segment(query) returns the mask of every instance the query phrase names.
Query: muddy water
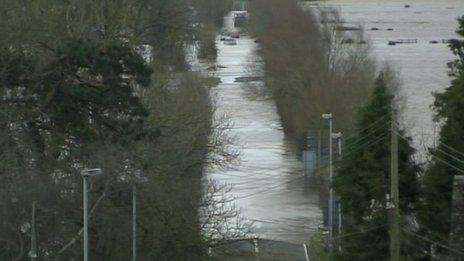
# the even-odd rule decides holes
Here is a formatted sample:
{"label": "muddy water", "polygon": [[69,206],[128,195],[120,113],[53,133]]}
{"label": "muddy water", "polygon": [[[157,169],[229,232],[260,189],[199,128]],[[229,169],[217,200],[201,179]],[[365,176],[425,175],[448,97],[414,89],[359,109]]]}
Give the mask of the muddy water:
{"label": "muddy water", "polygon": [[[329,0],[310,2],[310,7],[335,7],[341,11],[342,16],[348,25],[362,24],[373,45],[373,54],[381,61],[390,63],[399,73],[402,83],[400,94],[404,99],[404,121],[409,130],[409,134],[413,136],[416,147],[420,150],[419,156],[424,154],[423,146],[432,146],[440,127],[432,122],[433,110],[429,107],[433,102],[432,92],[442,92],[449,84],[450,80],[447,74],[447,63],[454,59],[452,54],[446,44],[440,43],[444,39],[456,38],[457,17],[464,15],[464,1],[460,0]],[[399,39],[418,39],[418,44],[400,44],[393,46],[387,45],[388,41]],[[430,44],[430,41],[438,41],[440,44]],[[372,31],[371,28],[378,28],[378,31]],[[411,6],[407,9],[405,5]]]}
{"label": "muddy water", "polygon": [[[293,145],[285,138],[279,117],[274,102],[254,93],[264,86],[261,80],[241,84],[235,80],[240,77],[259,76],[260,61],[255,52],[258,46],[253,39],[246,35],[242,35],[237,41],[237,45],[226,45],[217,38],[218,56],[215,64],[219,67],[214,73],[222,82],[213,90],[218,109],[217,115],[227,115],[234,125],[231,133],[236,139],[236,149],[240,151],[240,164],[231,169],[225,170],[211,169],[208,174],[209,178],[224,183],[232,185],[231,195],[236,198],[235,205],[242,210],[242,214],[245,219],[253,222],[256,235],[260,237],[296,243],[307,242],[311,232],[317,230],[321,225],[322,213],[319,207],[319,198],[317,189],[304,179],[302,171],[302,163],[294,152]],[[232,22],[232,13],[225,18],[225,29],[231,32],[236,31]],[[203,68],[212,65],[205,62]]]}
{"label": "muddy water", "polygon": [[[221,65],[214,73],[222,82],[214,89],[219,115],[228,114],[234,125],[231,134],[237,138],[236,147],[241,153],[241,164],[232,169],[226,170],[210,169],[207,176],[221,183],[227,183],[233,186],[230,194],[236,197],[235,204],[242,209],[244,218],[254,222],[256,234],[261,237],[297,243],[307,242],[311,233],[322,226],[322,212],[319,206],[320,200],[316,187],[302,178],[302,164],[294,153],[293,146],[284,136],[279,118],[273,100],[258,98],[250,94],[257,89],[262,88],[263,82],[245,83],[236,82],[237,77],[259,76],[260,61],[255,52],[258,46],[251,37],[243,36],[237,40],[237,45],[224,45],[217,37],[217,44],[219,53],[215,65]],[[437,127],[432,121],[432,111],[430,106],[433,102],[432,92],[443,91],[449,84],[446,63],[454,58],[445,44],[432,44],[428,42],[456,37],[454,32],[458,15],[464,14],[464,0],[411,0],[406,2],[399,0],[331,0],[311,2],[311,8],[333,6],[340,9],[347,24],[355,25],[360,23],[364,24],[368,36],[373,44],[373,54],[381,61],[388,61],[399,71],[402,82],[401,94],[405,99],[404,120],[418,148],[432,145],[437,132]],[[387,41],[408,38],[417,39],[419,43],[389,46]],[[234,31],[230,14],[225,19],[225,28],[230,31]],[[203,62],[203,68],[210,67],[211,63]],[[379,31],[370,31],[375,26]],[[407,3],[411,8],[404,8]]]}

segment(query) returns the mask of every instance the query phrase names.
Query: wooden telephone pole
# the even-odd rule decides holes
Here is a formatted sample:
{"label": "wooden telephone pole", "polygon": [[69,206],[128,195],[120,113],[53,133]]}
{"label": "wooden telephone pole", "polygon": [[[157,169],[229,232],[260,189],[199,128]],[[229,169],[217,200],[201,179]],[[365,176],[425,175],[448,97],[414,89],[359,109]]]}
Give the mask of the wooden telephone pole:
{"label": "wooden telephone pole", "polygon": [[399,198],[399,186],[398,163],[398,141],[396,120],[396,116],[394,111],[392,112],[391,129],[391,168],[390,179],[391,183],[390,194],[391,214],[390,231],[390,261],[400,261],[400,221]]}

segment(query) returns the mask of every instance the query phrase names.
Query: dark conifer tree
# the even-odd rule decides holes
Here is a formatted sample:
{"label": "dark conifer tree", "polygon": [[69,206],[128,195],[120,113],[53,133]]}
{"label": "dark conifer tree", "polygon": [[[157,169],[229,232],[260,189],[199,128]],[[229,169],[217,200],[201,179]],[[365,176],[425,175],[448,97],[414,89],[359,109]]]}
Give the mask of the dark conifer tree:
{"label": "dark conifer tree", "polygon": [[[340,196],[344,225],[341,243],[342,249],[340,260],[389,260],[388,207],[388,201],[386,195],[390,193],[390,155],[391,117],[394,106],[393,96],[387,86],[385,79],[381,74],[378,78],[371,99],[367,105],[360,109],[355,134],[352,138],[347,140],[344,152],[333,185],[337,194]],[[400,204],[402,214],[407,214],[413,211],[416,204],[419,187],[417,181],[418,165],[411,159],[414,152],[409,140],[399,138]],[[403,131],[399,130],[399,135],[404,136]]]}
{"label": "dark conifer tree", "polygon": [[[457,55],[457,59],[449,65],[453,79],[450,86],[442,93],[435,95],[434,109],[436,113],[435,118],[436,121],[443,122],[443,126],[441,130],[438,145],[435,149],[431,149],[432,155],[432,159],[424,176],[424,204],[420,212],[419,218],[423,232],[429,238],[446,244],[450,230],[451,209],[452,197],[452,187],[454,176],[464,174],[458,169],[464,169],[464,165],[456,158],[464,158],[455,150],[464,152],[464,41],[460,40],[450,40],[450,47],[453,53]],[[457,32],[460,36],[464,36],[464,16],[459,19],[459,27]]]}

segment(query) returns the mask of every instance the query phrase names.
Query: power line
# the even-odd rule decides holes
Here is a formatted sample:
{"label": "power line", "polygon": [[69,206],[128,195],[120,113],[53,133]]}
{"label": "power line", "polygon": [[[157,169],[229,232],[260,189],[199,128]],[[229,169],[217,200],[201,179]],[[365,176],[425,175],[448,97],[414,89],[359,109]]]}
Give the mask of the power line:
{"label": "power line", "polygon": [[437,233],[432,231],[431,229],[427,227],[423,224],[420,224],[420,228],[425,228],[425,229],[427,232],[429,234],[434,237],[435,237],[443,242],[447,244],[449,244],[449,239],[446,239],[442,237],[443,236],[437,234]]}
{"label": "power line", "polygon": [[305,176],[299,176],[295,178],[282,183],[280,183],[276,185],[269,187],[263,190],[259,191],[243,196],[239,197],[235,197],[235,199],[242,199],[251,197],[256,195],[259,194],[265,193],[270,191],[283,185],[285,185],[302,178],[305,178]]}
{"label": "power line", "polygon": [[457,150],[450,146],[445,144],[446,143],[440,142],[440,144],[452,151],[453,151],[458,154],[459,154],[464,157],[464,153]]}
{"label": "power line", "polygon": [[[464,160],[462,159],[460,159],[453,155],[437,147],[433,149],[439,151],[448,156],[463,164],[464,164]],[[464,153],[457,150],[446,144],[442,142],[440,142],[440,144],[452,151],[458,154],[462,157],[464,157]],[[409,142],[409,139],[398,132],[395,133],[402,138],[404,140]],[[399,127],[400,127],[399,124],[395,124]]]}
{"label": "power line", "polygon": [[250,219],[246,219],[253,222],[262,223],[266,223],[279,225],[296,228],[297,229],[312,229],[312,227],[304,225],[291,224],[279,222],[274,220],[268,220]]}
{"label": "power line", "polygon": [[[354,146],[358,143],[367,138],[368,137],[372,136],[374,134],[380,129],[385,128],[385,125],[379,125],[378,127],[373,130],[372,130],[366,135],[357,139],[353,142],[347,143],[348,144],[344,146],[347,148]],[[366,128],[365,130],[359,131],[359,133],[361,133],[372,128]],[[392,120],[388,120],[390,121],[385,122],[385,124],[387,124]]]}
{"label": "power line", "polygon": [[450,167],[454,169],[459,172],[464,174],[464,170],[461,169],[446,161],[439,157],[435,155],[433,155],[433,159],[437,160]]}
{"label": "power line", "polygon": [[[270,191],[283,185],[285,185],[302,178],[306,178],[306,176],[302,175],[303,176],[299,176],[287,181],[275,185],[267,188],[263,190],[251,193],[250,194],[239,197],[234,198],[236,199],[241,199],[248,198],[254,196],[258,194],[266,193]],[[325,165],[316,169],[317,172],[321,171],[323,169],[328,167],[330,165]]]}
{"label": "power line", "polygon": [[369,147],[384,139],[388,136],[389,132],[387,131],[382,135],[381,135],[374,140],[369,140],[371,141],[366,142],[354,149],[350,150],[349,149],[347,153],[345,150],[344,157],[349,156],[361,150],[362,149]]}
{"label": "power line", "polygon": [[351,233],[343,234],[340,236],[333,238],[335,239],[339,239],[352,236],[365,233],[379,229],[384,227],[387,225],[381,225],[379,226],[374,227],[361,231],[359,231]]}
{"label": "power line", "polygon": [[371,132],[364,136],[359,138],[353,142],[347,142],[345,146],[345,149],[349,149],[348,150],[354,147],[358,146],[358,144],[363,142],[366,139],[379,133],[378,131],[385,128],[385,126],[379,126],[379,127]]}
{"label": "power line", "polygon": [[440,142],[440,144],[453,151],[456,153],[461,154],[459,155],[464,156],[464,153],[457,150],[450,146],[445,144],[446,143]]}
{"label": "power line", "polygon": [[[382,116],[372,123],[369,124],[369,125],[362,129],[357,132],[361,133],[369,129],[375,125],[383,121],[385,118],[390,117],[391,117],[391,114],[387,113],[389,114],[386,114]],[[392,120],[390,119],[386,122],[390,122]]]}
{"label": "power line", "polygon": [[439,246],[463,257],[464,257],[464,252],[462,252],[459,250],[454,249],[449,247],[445,245],[427,238],[417,234],[418,233],[415,233],[406,229],[402,228],[403,231],[408,234],[417,238],[421,239],[425,241]]}
{"label": "power line", "polygon": [[[464,175],[464,170],[443,159],[437,156],[438,155],[433,155],[433,159],[435,159],[452,168],[459,172],[463,173]],[[399,133],[397,132],[394,133],[396,134],[402,139],[409,142],[410,141]]]}
{"label": "power line", "polygon": [[[275,177],[276,175],[269,174],[264,172],[271,171],[278,171],[283,169],[282,167],[268,168],[255,167],[253,171],[253,167],[249,167],[243,166],[246,168],[234,168],[229,171],[245,173],[243,175],[239,175],[239,174],[235,175],[227,172],[230,170],[226,170],[226,172],[211,172],[212,175],[216,175],[226,177],[248,178],[252,176],[248,174],[251,173],[254,175],[259,175],[259,176],[252,179],[259,179],[269,177]],[[260,161],[263,162],[275,163],[276,162],[266,161]]]}
{"label": "power line", "polygon": [[437,147],[438,148],[434,148],[433,150],[438,151],[446,155],[447,156],[451,157],[453,159],[462,164],[464,164],[464,161],[449,153],[444,151],[445,150],[440,149]]}
{"label": "power line", "polygon": [[274,177],[276,176],[265,172],[270,171],[276,171],[280,169],[281,168],[276,168],[271,170],[267,169],[251,171],[252,170],[244,170],[239,172],[244,173],[243,175],[236,175],[229,173],[213,173],[210,175],[225,177],[232,177],[234,178],[258,180],[264,178]]}

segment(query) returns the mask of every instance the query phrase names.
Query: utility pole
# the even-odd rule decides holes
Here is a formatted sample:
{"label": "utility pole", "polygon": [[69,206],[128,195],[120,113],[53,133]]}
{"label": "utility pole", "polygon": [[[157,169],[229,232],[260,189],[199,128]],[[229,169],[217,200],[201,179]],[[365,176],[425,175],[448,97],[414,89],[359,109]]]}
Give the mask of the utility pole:
{"label": "utility pole", "polygon": [[83,176],[83,229],[84,227],[83,236],[83,259],[84,261],[88,261],[88,252],[89,254],[88,247],[88,176]]}
{"label": "utility pole", "polygon": [[400,221],[399,198],[399,186],[398,163],[398,141],[396,120],[396,116],[394,111],[392,112],[391,129],[391,171],[390,175],[391,185],[390,192],[391,210],[392,218],[391,216],[390,239],[390,261],[400,261],[400,245],[399,226]]}
{"label": "utility pole", "polygon": [[36,221],[35,223],[36,215],[36,204],[35,200],[32,204],[32,211],[31,230],[31,246],[28,256],[31,260],[32,261],[36,260],[38,258],[37,247],[36,227]]}
{"label": "utility pole", "polygon": [[132,261],[136,261],[137,259],[137,185],[140,184],[148,182],[148,177],[144,176],[141,170],[136,170],[132,181]]}
{"label": "utility pole", "polygon": [[328,218],[329,240],[329,244],[330,252],[332,249],[333,241],[333,190],[332,186],[333,176],[333,117],[331,113],[327,113],[322,115],[322,118],[329,121],[329,188],[329,195],[328,214]]}
{"label": "utility pole", "polygon": [[[341,207],[341,203],[339,199],[338,210],[338,235],[340,238],[342,231],[342,220]],[[342,134],[340,131],[338,139],[338,153],[339,159],[337,160],[341,161],[342,157]],[[339,249],[340,251],[342,250],[340,249]]]}
{"label": "utility pole", "polygon": [[137,187],[135,183],[136,182],[133,182],[132,187],[132,210],[133,214],[132,219],[132,244],[132,261],[136,261],[137,259],[136,254],[137,256],[136,235],[137,230],[136,225],[136,211],[137,207],[136,203],[137,193]]}
{"label": "utility pole", "polygon": [[100,175],[102,172],[100,168],[96,168],[94,169],[85,169],[81,171],[81,175],[83,179],[83,259],[84,261],[88,261],[89,259],[89,253],[88,230],[88,185],[90,177],[98,175]]}

